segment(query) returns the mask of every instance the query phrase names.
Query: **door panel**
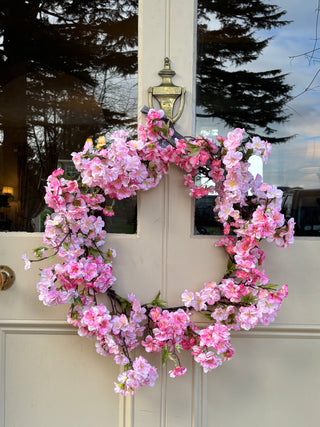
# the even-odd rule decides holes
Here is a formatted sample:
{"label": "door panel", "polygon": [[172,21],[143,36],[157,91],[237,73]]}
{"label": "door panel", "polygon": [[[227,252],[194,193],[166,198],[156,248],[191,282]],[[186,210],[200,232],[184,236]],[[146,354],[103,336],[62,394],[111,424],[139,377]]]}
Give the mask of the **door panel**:
{"label": "door panel", "polygon": [[[208,426],[230,426],[235,423],[252,427],[258,425],[264,427],[269,425],[297,427],[303,425],[310,427],[317,425],[318,419],[317,409],[318,393],[320,378],[318,363],[320,350],[319,329],[316,336],[295,337],[287,334],[275,338],[272,332],[266,335],[252,334],[248,337],[243,336],[234,339],[235,351],[235,356],[230,362],[214,373],[215,379],[209,380],[207,390],[211,403],[207,405],[207,412]],[[226,406],[225,399],[232,407],[232,411],[220,410]]]}
{"label": "door panel", "polygon": [[4,404],[4,425],[14,427],[24,426],[28,427],[43,426],[54,427],[58,425],[78,426],[81,419],[81,425],[91,425],[93,416],[97,426],[107,426],[106,419],[112,425],[118,425],[118,412],[114,410],[118,405],[118,400],[113,391],[113,380],[117,370],[111,361],[103,358],[97,358],[94,347],[88,340],[82,340],[71,330],[64,325],[53,322],[49,325],[40,325],[23,323],[7,326],[2,328],[5,361],[3,368],[6,372],[4,384],[5,399]]}

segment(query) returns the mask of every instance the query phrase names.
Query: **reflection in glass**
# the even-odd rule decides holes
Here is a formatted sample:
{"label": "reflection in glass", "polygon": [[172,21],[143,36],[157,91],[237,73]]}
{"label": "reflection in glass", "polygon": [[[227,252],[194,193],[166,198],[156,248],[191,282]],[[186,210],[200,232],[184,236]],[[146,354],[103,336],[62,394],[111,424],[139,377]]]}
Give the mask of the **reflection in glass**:
{"label": "reflection in glass", "polygon": [[12,230],[39,231],[45,207],[43,203],[44,187],[48,175],[61,163],[70,159],[71,152],[80,150],[88,136],[95,140],[100,135],[110,135],[115,127],[132,126],[136,119],[137,21],[137,0],[110,1],[106,2],[101,0],[69,2],[65,0],[40,2],[29,2],[22,0],[6,0],[1,3],[0,54],[0,230]]}
{"label": "reflection in glass", "polygon": [[217,196],[211,195],[202,197],[201,199],[195,199],[195,208],[194,219],[195,217],[194,226],[194,235],[219,235],[223,234],[223,229],[222,224],[218,221],[218,217],[215,216],[213,211],[215,204],[215,197]]}
{"label": "reflection in glass", "polygon": [[[201,89],[198,101],[197,134],[205,131],[212,134],[226,135],[231,128],[237,126],[246,128],[250,134],[257,134],[272,142],[282,142],[274,145],[268,164],[263,167],[263,177],[266,182],[279,186],[284,192],[283,212],[287,218],[294,216],[296,223],[296,234],[318,236],[320,232],[319,200],[320,194],[320,132],[319,115],[320,111],[319,94],[319,74],[320,65],[317,53],[319,48],[316,33],[318,17],[316,13],[318,2],[313,0],[310,4],[288,0],[272,1],[279,7],[278,12],[287,11],[280,19],[289,21],[284,25],[257,30],[256,35],[260,41],[272,36],[269,42],[253,61],[248,61],[245,66],[225,56],[226,71],[244,73],[259,73],[272,69],[281,70],[281,75],[285,75],[284,83],[293,89],[287,94],[291,95],[281,107],[281,114],[289,119],[285,121],[274,121],[269,115],[269,104],[261,93],[252,93],[252,104],[245,104],[254,107],[260,103],[259,111],[270,121],[266,128],[257,123],[246,123],[252,118],[251,114],[243,114],[243,122],[235,122],[239,117],[235,109],[239,108],[243,110],[246,97],[241,100],[238,96],[237,85],[229,84],[228,89],[230,95],[229,104],[225,102],[224,91],[207,93],[207,97],[215,97],[215,112],[208,117],[208,108],[201,99]],[[205,21],[210,29],[223,31],[222,15],[211,13],[210,21]],[[245,10],[250,2],[241,1],[236,3]],[[202,20],[206,14],[205,0],[203,0]],[[245,58],[246,54],[240,48],[239,52],[240,58]],[[230,41],[233,47],[237,42],[237,36]],[[204,74],[202,81],[210,80],[210,76]],[[225,16],[227,23],[233,11],[229,10],[230,14]],[[274,133],[268,135],[268,127],[273,129]],[[275,86],[270,82],[271,94]],[[221,1],[211,3],[218,4],[223,7]],[[243,93],[248,89],[242,85]],[[234,4],[233,0],[224,4]],[[197,79],[201,86],[201,78]],[[222,114],[219,110],[221,103]],[[229,51],[227,46],[225,52]]]}
{"label": "reflection in glass", "polygon": [[248,132],[258,132],[264,135],[270,135],[269,140],[274,142],[285,141],[278,135],[271,140],[271,134],[275,133],[274,124],[283,122],[288,116],[288,112],[283,109],[288,100],[291,87],[286,81],[284,73],[271,63],[260,69],[254,69],[249,65],[260,57],[269,44],[270,30],[279,29],[279,31],[289,23],[285,18],[285,11],[277,6],[265,1],[237,0],[198,0],[198,23],[197,46],[198,50],[197,67],[197,116],[205,119],[212,118],[220,120],[229,127],[245,127]]}

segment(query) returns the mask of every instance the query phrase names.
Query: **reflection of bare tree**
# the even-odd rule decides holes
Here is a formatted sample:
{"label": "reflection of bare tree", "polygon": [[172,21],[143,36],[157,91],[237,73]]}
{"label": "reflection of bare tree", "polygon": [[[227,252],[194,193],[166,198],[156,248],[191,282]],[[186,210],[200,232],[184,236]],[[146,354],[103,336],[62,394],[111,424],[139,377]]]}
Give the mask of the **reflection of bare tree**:
{"label": "reflection of bare tree", "polygon": [[96,76],[98,84],[94,92],[95,97],[99,102],[102,108],[105,120],[109,123],[110,110],[110,106],[113,106],[112,116],[112,127],[106,132],[109,135],[120,126],[126,126],[134,131],[136,130],[137,98],[137,81],[136,76],[120,76],[115,70],[103,72]]}
{"label": "reflection of bare tree", "polygon": [[[312,49],[304,52],[298,55],[294,55],[289,57],[292,61],[296,59],[301,57],[305,57],[309,64],[316,64],[320,62],[320,58],[315,55],[320,52],[320,47],[318,47],[319,39],[319,29],[320,7],[320,0],[316,0],[317,6],[315,10],[315,35]],[[310,81],[304,89],[293,97],[294,99],[302,95],[307,92],[311,91],[318,90],[320,86],[317,82],[317,79],[320,73],[320,67],[314,74]]]}

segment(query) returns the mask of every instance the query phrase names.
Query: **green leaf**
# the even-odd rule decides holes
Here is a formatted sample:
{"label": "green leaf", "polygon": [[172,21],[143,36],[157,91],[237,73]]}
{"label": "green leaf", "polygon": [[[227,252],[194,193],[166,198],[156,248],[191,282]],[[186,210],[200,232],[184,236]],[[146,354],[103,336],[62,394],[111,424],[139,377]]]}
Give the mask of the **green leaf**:
{"label": "green leaf", "polygon": [[41,258],[43,257],[43,253],[50,248],[43,246],[39,246],[41,247],[38,247],[34,249],[33,250],[34,253],[37,258]]}
{"label": "green leaf", "polygon": [[46,250],[49,248],[44,246],[40,246],[32,250],[35,252],[37,252],[43,250],[43,249]]}
{"label": "green leaf", "polygon": [[169,352],[167,348],[167,345],[165,345],[165,346],[162,350],[162,355],[161,359],[162,365],[165,365],[166,362],[170,353]]}
{"label": "green leaf", "polygon": [[200,312],[202,316],[203,316],[209,320],[213,321],[211,320],[213,320],[211,316],[212,315],[206,312]]}
{"label": "green leaf", "polygon": [[128,307],[128,304],[125,302],[121,302],[121,308],[123,311],[127,309],[126,308]]}
{"label": "green leaf", "polygon": [[88,254],[93,256],[94,257],[99,257],[100,254],[99,251],[91,247],[89,247],[88,250]]}
{"label": "green leaf", "polygon": [[124,371],[127,371],[131,369],[131,366],[129,362],[128,364],[124,365]]}
{"label": "green leaf", "polygon": [[253,296],[252,293],[250,293],[246,295],[242,295],[241,298],[241,303],[245,304],[250,305],[256,302],[256,297]]}
{"label": "green leaf", "polygon": [[78,297],[72,297],[70,300],[70,304],[73,305],[78,305],[83,306],[83,304],[81,299],[78,295]]}
{"label": "green leaf", "polygon": [[151,305],[151,306],[163,308],[166,307],[167,304],[165,300],[160,299],[160,291],[159,291],[154,300],[149,304],[147,305]]}
{"label": "green leaf", "polygon": [[180,344],[176,344],[175,347],[175,348],[179,353],[183,348],[181,344]]}
{"label": "green leaf", "polygon": [[201,149],[201,147],[197,145],[192,144],[189,142],[187,142],[186,147],[189,153],[188,152],[188,156],[195,156],[199,154]]}
{"label": "green leaf", "polygon": [[230,274],[236,270],[236,265],[229,257],[227,264],[227,266],[226,275]]}
{"label": "green leaf", "polygon": [[233,313],[229,315],[228,319],[229,323],[235,323],[235,319],[236,315],[237,314]]}
{"label": "green leaf", "polygon": [[161,131],[166,138],[169,138],[169,131],[170,123],[168,120],[167,124],[164,124],[162,128],[158,130],[162,130]]}
{"label": "green leaf", "polygon": [[175,356],[171,353],[169,351],[168,356],[168,358],[176,363],[176,359],[177,360]]}
{"label": "green leaf", "polygon": [[128,300],[117,295],[117,299],[119,302],[121,306],[121,308],[123,311],[126,310],[126,309],[131,307],[131,303]]}
{"label": "green leaf", "polygon": [[278,289],[279,285],[275,284],[271,284],[272,283],[264,285],[263,285],[260,287],[269,291],[276,291]]}
{"label": "green leaf", "polygon": [[104,157],[100,155],[96,154],[86,153],[83,157],[91,159],[98,158],[104,160]]}

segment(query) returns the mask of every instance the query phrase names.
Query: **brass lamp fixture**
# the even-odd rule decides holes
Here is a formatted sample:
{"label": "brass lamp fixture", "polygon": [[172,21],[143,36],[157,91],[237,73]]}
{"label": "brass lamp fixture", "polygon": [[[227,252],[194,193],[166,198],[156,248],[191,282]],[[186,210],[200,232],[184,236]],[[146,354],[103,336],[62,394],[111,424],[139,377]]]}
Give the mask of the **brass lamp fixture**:
{"label": "brass lamp fixture", "polygon": [[0,193],[0,208],[3,207],[10,207],[9,201],[10,202],[14,200],[14,188],[10,186],[4,186],[3,185],[2,190]]}
{"label": "brass lamp fixture", "polygon": [[2,190],[2,194],[7,195],[15,196],[14,195],[14,188],[10,186],[3,186]]}

